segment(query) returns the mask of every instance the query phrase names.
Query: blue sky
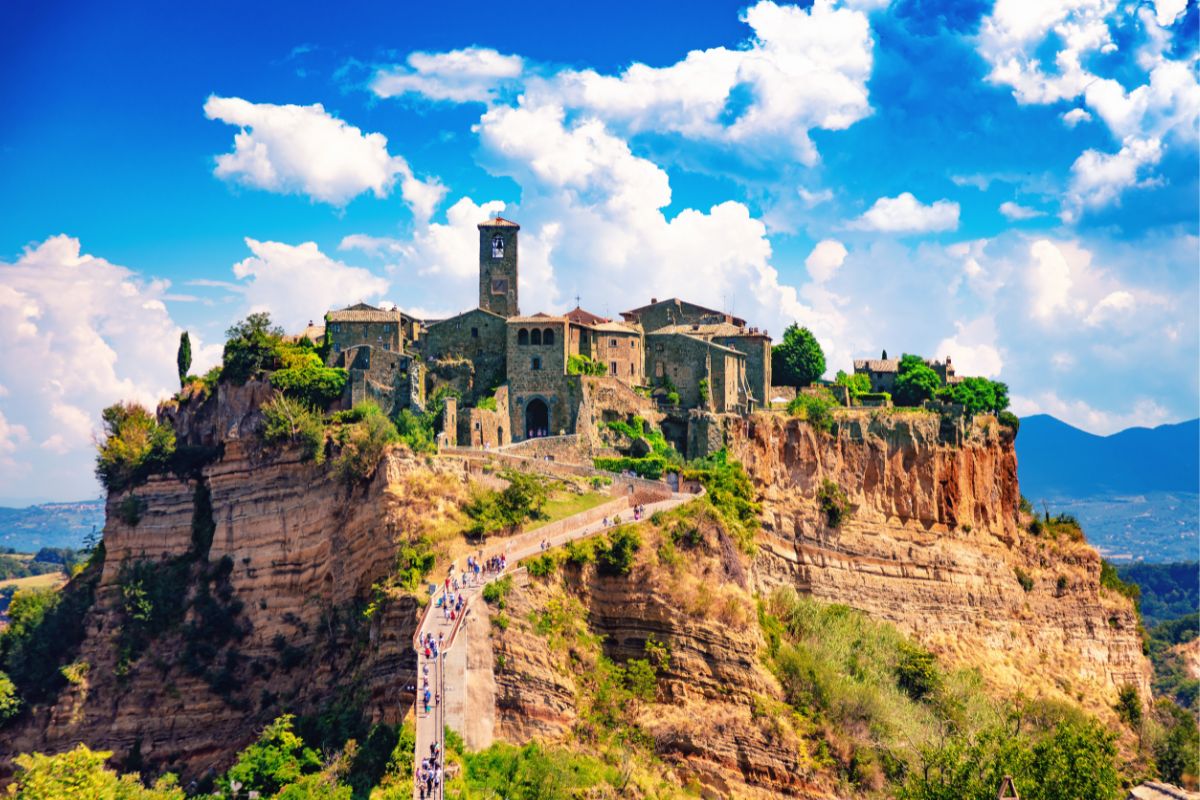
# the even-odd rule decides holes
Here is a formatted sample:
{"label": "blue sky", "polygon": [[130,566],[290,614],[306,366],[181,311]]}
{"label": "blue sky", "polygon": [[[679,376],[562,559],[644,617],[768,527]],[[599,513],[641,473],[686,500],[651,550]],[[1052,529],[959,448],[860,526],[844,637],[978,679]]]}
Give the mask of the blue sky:
{"label": "blue sky", "polygon": [[608,315],[665,295],[722,305],[777,334],[794,319],[816,331],[835,370],[882,349],[953,357],[960,371],[1006,380],[1019,413],[1048,412],[1095,433],[1195,417],[1198,403],[1197,11],[1195,2],[1092,0],[969,2],[827,0],[795,6],[774,3],[614,4],[391,4],[182,5],[11,4],[0,40],[0,192],[0,332],[8,354],[0,366],[0,503],[94,495],[89,458],[100,407],[123,397],[150,403],[173,390],[175,344],[184,327],[198,340],[198,368],[217,358],[224,328],[252,309],[266,308],[290,328],[357,299],[391,302],[420,314],[448,314],[474,306],[475,222],[493,212],[521,221],[522,310],[563,310],[580,294],[586,307]]}

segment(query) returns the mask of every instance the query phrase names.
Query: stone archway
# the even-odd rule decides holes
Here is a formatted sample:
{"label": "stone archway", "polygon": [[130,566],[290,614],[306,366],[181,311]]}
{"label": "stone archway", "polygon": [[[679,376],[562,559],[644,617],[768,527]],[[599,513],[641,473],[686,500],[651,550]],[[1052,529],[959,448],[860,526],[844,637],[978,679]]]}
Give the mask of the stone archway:
{"label": "stone archway", "polygon": [[549,431],[549,410],[545,401],[540,398],[533,398],[527,402],[525,409],[525,432],[527,438],[535,438],[548,435]]}

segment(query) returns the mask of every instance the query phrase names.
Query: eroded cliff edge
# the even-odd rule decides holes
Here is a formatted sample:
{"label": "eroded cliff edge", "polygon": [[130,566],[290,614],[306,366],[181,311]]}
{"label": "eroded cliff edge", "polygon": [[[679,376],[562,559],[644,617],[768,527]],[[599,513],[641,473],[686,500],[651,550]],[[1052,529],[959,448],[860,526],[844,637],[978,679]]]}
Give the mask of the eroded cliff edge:
{"label": "eroded cliff edge", "polygon": [[[1129,683],[1149,697],[1150,666],[1143,654],[1136,612],[1128,599],[1100,588],[1101,556],[1087,542],[1033,535],[1022,522],[1013,431],[985,415],[957,428],[936,415],[863,411],[840,417],[830,435],[797,421],[766,414],[735,422],[728,436],[731,452],[744,463],[762,498],[763,525],[752,573],[756,587],[790,584],[818,598],[846,604],[893,623],[955,663],[979,667],[986,680],[1001,691],[1057,695],[1109,716],[1119,688]],[[827,525],[815,496],[825,480],[845,490],[854,510],[836,530]]]}
{"label": "eroded cliff edge", "polygon": [[[1084,543],[1033,536],[1023,527],[1011,434],[988,417],[952,430],[936,415],[862,412],[839,417],[831,433],[771,413],[726,423],[729,453],[744,463],[763,506],[755,556],[734,555],[717,530],[707,532],[706,554],[666,588],[647,583],[653,572],[618,578],[579,574],[565,588],[579,600],[587,626],[614,659],[637,657],[651,636],[675,653],[662,700],[647,711],[644,726],[676,777],[735,794],[825,796],[832,786],[806,759],[801,734],[776,721],[781,690],[763,664],[753,598],[785,585],[893,623],[954,664],[976,667],[997,693],[1058,696],[1108,717],[1119,686],[1134,684],[1148,697],[1149,673],[1130,603],[1099,588],[1100,557]],[[116,752],[117,759],[194,778],[223,767],[279,712],[312,713],[336,703],[354,703],[371,719],[398,722],[410,708],[415,664],[409,645],[419,609],[411,597],[385,603],[368,619],[362,612],[375,584],[394,570],[397,547],[457,518],[469,481],[462,463],[392,449],[368,483],[349,487],[293,451],[263,449],[257,435],[264,385],[222,389],[210,402],[169,413],[182,442],[220,453],[190,477],[158,476],[135,490],[142,510],[135,526],[121,520],[128,493],[110,496],[104,562],[77,659],[88,664],[87,676],[4,732],[5,752],[66,749],[79,741]],[[520,742],[536,736],[569,737],[578,720],[576,688],[550,644],[520,620],[491,643],[504,658],[485,664],[496,688],[494,736]],[[135,659],[122,650],[123,577],[139,563],[180,564],[189,605],[181,626],[164,632]],[[840,526],[831,526],[817,494],[826,481],[845,491],[853,510]],[[543,604],[535,585],[516,593],[514,621]]]}

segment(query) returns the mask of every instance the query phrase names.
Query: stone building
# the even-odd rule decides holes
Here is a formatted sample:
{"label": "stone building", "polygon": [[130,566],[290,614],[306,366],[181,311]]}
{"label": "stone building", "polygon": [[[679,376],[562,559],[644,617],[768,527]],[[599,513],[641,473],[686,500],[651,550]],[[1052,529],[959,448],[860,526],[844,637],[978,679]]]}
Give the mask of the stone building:
{"label": "stone building", "polygon": [[519,315],[518,288],[518,239],[519,225],[498,216],[479,224],[480,240],[479,308],[506,318]]}
{"label": "stone building", "polygon": [[502,316],[480,307],[440,321],[429,323],[422,333],[419,350],[426,363],[431,384],[430,392],[441,386],[450,386],[462,395],[464,407],[474,405],[481,398],[491,394],[506,381],[506,319]]}
{"label": "stone building", "polygon": [[771,381],[771,340],[767,332],[755,327],[748,327],[745,320],[732,315],[675,298],[660,301],[653,297],[649,305],[623,312],[621,316],[628,321],[638,323],[647,334],[654,332],[675,333],[711,341],[745,355],[745,373],[752,407],[768,407],[770,403]]}
{"label": "stone building", "polygon": [[411,354],[364,345],[358,345],[330,354],[329,365],[346,369],[349,374],[345,399],[350,407],[364,401],[373,401],[387,414],[393,414],[404,408],[421,411],[425,404],[425,379],[421,363]]}
{"label": "stone building", "polygon": [[414,318],[396,309],[387,310],[364,303],[359,303],[344,309],[327,312],[325,329],[331,345],[331,353],[337,353],[361,345],[368,345],[385,351],[404,352],[419,336],[419,323]]}
{"label": "stone building", "polygon": [[751,403],[750,389],[746,379],[746,355],[711,340],[675,331],[675,325],[668,329],[646,334],[646,367],[649,381],[656,395],[665,395],[672,386],[679,395],[679,405],[683,408],[698,408],[719,413],[748,413]]}
{"label": "stone building", "polygon": [[[351,400],[374,399],[387,410],[424,406],[426,396],[448,386],[460,397],[447,405],[445,441],[480,447],[500,446],[532,438],[576,433],[592,442],[596,426],[634,414],[655,420],[690,455],[706,453],[720,429],[718,414],[745,414],[770,402],[771,342],[767,333],[730,314],[676,298],[651,303],[621,313],[621,320],[612,320],[577,307],[561,315],[519,313],[519,225],[497,216],[479,224],[479,306],[446,319],[422,323],[403,313],[360,304],[327,314],[326,331],[331,347],[329,362],[351,370]],[[497,410],[481,406],[479,402],[494,395]],[[679,394],[678,404],[666,402],[672,389]],[[599,376],[587,361],[604,366]]]}
{"label": "stone building", "polygon": [[[900,358],[888,358],[885,350],[880,359],[855,359],[854,364],[854,373],[867,375],[871,383],[871,391],[877,393],[881,392],[894,393],[900,362]],[[925,359],[925,364],[938,374],[944,384],[951,385],[959,382],[963,379],[958,376],[949,356],[943,361]]]}

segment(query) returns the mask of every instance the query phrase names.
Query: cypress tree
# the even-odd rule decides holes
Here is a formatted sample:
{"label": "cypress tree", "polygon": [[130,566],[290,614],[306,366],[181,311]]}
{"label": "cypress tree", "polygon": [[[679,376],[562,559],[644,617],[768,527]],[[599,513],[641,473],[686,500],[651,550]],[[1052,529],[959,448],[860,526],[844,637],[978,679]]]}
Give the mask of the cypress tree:
{"label": "cypress tree", "polygon": [[180,383],[182,387],[190,369],[192,359],[191,348],[189,333],[186,330],[181,333],[179,346],[177,354],[177,364]]}

